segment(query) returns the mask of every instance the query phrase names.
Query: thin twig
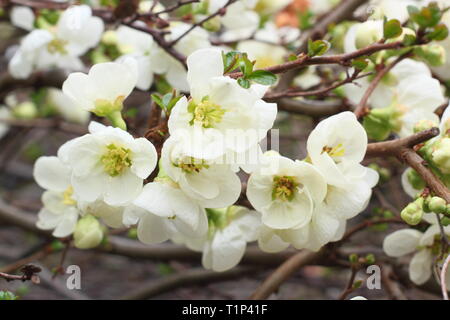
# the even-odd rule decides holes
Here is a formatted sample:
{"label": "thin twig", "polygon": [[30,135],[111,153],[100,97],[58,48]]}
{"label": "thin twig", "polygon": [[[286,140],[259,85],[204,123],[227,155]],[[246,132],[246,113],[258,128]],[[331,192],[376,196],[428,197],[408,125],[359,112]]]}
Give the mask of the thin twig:
{"label": "thin twig", "polygon": [[448,293],[446,285],[446,280],[447,272],[450,262],[450,254],[449,254],[446,259],[442,267],[441,273],[440,275],[440,279],[443,298],[445,300],[449,300]]}

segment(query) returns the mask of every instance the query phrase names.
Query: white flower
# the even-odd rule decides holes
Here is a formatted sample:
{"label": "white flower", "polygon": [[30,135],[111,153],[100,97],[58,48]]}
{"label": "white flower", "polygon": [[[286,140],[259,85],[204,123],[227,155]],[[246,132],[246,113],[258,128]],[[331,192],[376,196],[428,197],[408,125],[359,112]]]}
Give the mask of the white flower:
{"label": "white flower", "polygon": [[[168,83],[173,87],[181,91],[188,92],[189,90],[189,85],[186,77],[187,73],[184,67],[180,62],[170,55],[162,48],[158,47],[152,55],[152,67],[154,72],[158,74],[164,74]],[[191,31],[174,45],[174,49],[185,56],[189,56],[194,52],[200,49],[211,47],[209,40],[209,35],[207,31],[201,27],[197,27]],[[175,22],[170,24],[170,34],[165,38],[169,42],[175,40],[190,29],[191,25],[179,22]]]}
{"label": "white flower", "polygon": [[54,229],[53,236],[58,237],[66,237],[73,233],[80,213],[77,204],[77,199],[73,193],[73,189],[70,181],[71,169],[61,161],[63,150],[59,150],[59,157],[52,156],[50,157],[41,157],[36,161],[33,174],[36,181],[42,188],[46,189],[42,196],[42,200],[44,207],[39,211],[38,218],[37,227],[44,230],[50,230]]}
{"label": "white flower", "polygon": [[344,52],[348,53],[356,51],[380,40],[383,38],[383,20],[369,20],[362,23],[358,23],[354,25],[348,30],[346,35],[344,39]]}
{"label": "white flower", "polygon": [[86,124],[89,122],[90,114],[85,110],[74,104],[73,100],[63,93],[60,89],[54,88],[50,88],[48,91],[48,101],[58,112],[66,121],[82,124]]}
{"label": "white flower", "polygon": [[154,146],[144,138],[135,139],[127,132],[118,128],[107,127],[91,121],[89,128],[90,133],[69,142],[65,147],[67,154],[66,160],[72,169],[71,182],[75,192],[82,201],[92,202],[100,198],[110,205],[122,205],[132,200],[141,192],[143,185],[143,180],[148,177],[156,166],[157,156]]}
{"label": "white flower", "polygon": [[[435,222],[423,233],[419,231],[411,229],[405,229],[399,230],[389,235],[384,239],[383,248],[387,255],[393,257],[400,257],[415,252],[409,266],[409,277],[415,284],[420,285],[424,284],[431,276],[434,263],[436,259],[436,251],[439,255],[441,243],[439,226],[437,223],[436,217],[432,217],[436,219],[428,222]],[[450,288],[450,275],[447,273],[446,281],[448,290]],[[444,228],[448,238],[450,235],[450,226]],[[438,265],[443,261],[437,261]]]}
{"label": "white flower", "polygon": [[78,57],[83,54],[90,48],[96,45],[100,40],[104,27],[102,20],[97,17],[92,17],[92,11],[89,6],[82,5],[68,8],[61,16],[55,29],[51,30],[37,29],[28,34],[23,40],[20,47],[11,60],[8,67],[11,74],[17,78],[27,78],[34,69],[45,69],[53,67],[66,68],[74,70],[81,69],[83,64]]}
{"label": "white flower", "polygon": [[126,58],[131,58],[135,60],[137,64],[137,70],[138,74],[136,87],[142,90],[147,90],[152,86],[154,76],[153,65],[159,63],[153,56],[158,49],[154,43],[152,36],[144,32],[125,26],[120,26],[117,30],[117,41],[120,48],[124,48],[127,53],[119,58],[116,62],[124,62]]}
{"label": "white flower", "polygon": [[[107,116],[112,122],[121,120],[120,112],[123,107],[123,102],[132,91],[137,83],[136,74],[129,65],[111,62],[97,64],[92,67],[88,74],[78,72],[70,74],[63,84],[62,89],[65,94],[73,100],[76,106],[94,113],[100,116]],[[124,128],[124,124],[118,123],[116,124]]]}
{"label": "white flower", "polygon": [[288,51],[284,47],[270,44],[262,42],[255,40],[247,40],[239,42],[239,43],[236,49],[240,52],[244,52],[248,54],[249,59],[252,61],[256,60],[255,67],[257,69],[261,69],[269,67],[280,64],[284,63],[284,58],[288,55]]}
{"label": "white flower", "polygon": [[[443,95],[439,81],[433,78],[429,69],[424,63],[415,61],[411,59],[405,59],[392,69],[385,81],[379,84],[369,100],[370,105],[375,108],[393,107],[398,114],[398,125],[397,132],[402,138],[412,134],[414,126],[418,121],[423,120],[438,121],[438,117],[433,112],[444,103],[445,99]],[[371,83],[366,79],[357,80],[359,86],[353,85],[347,85],[344,87],[348,98],[354,103],[358,103]]]}
{"label": "white flower", "polygon": [[315,210],[309,223],[302,227],[286,229],[274,229],[267,226],[261,228],[258,240],[258,244],[263,251],[270,252],[278,252],[284,250],[290,245],[294,246],[297,249],[307,249],[313,251],[317,251],[324,245],[330,242],[339,240],[342,235],[342,221],[335,217],[333,210],[331,208],[327,208],[321,203]]}
{"label": "white flower", "polygon": [[208,225],[205,209],[185,194],[183,192],[178,185],[166,177],[167,178],[156,178],[154,182],[149,183],[145,185],[140,195],[133,201],[133,205],[127,206],[124,212],[123,221],[125,225],[129,225],[138,224],[138,236],[139,240],[145,243],[159,243],[167,240],[180,233],[189,238],[197,238],[202,237],[206,234]]}
{"label": "white flower", "polygon": [[300,30],[297,28],[286,26],[278,28],[275,23],[269,21],[265,23],[263,28],[258,30],[254,35],[254,39],[264,42],[270,42],[274,44],[283,44],[290,43],[295,41],[299,39],[300,34]]}
{"label": "white flower", "polygon": [[25,30],[30,31],[34,29],[34,25],[35,17],[33,10],[31,8],[23,6],[14,6],[11,10],[10,14],[11,22],[14,26],[21,28]]}
{"label": "white flower", "polygon": [[192,157],[187,155],[184,151],[185,146],[184,141],[171,136],[164,144],[162,151],[161,161],[163,168],[169,177],[178,184],[185,194],[194,199],[203,206],[209,208],[223,208],[231,205],[239,198],[241,191],[241,183],[239,178],[229,165]]}
{"label": "white flower", "polygon": [[336,1],[332,0],[315,0],[313,1],[309,1],[309,10],[310,10],[317,15],[319,15],[327,12],[333,8],[333,7],[336,3]]}
{"label": "white flower", "polygon": [[[307,151],[312,163],[324,176],[328,184],[343,187],[350,183],[352,176],[357,175],[364,175],[365,171],[361,169],[357,170],[366,153],[368,139],[365,131],[352,112],[342,112],[342,113],[332,116],[320,122],[311,133],[307,142]],[[353,171],[354,174],[347,176],[347,173]]]}
{"label": "white flower", "polygon": [[[227,7],[226,14],[220,19],[225,29],[220,38],[225,42],[244,40],[250,38],[254,32],[258,29],[260,19],[258,14],[252,10],[254,5],[247,5],[246,1],[238,1]],[[214,13],[223,6],[211,5],[215,2],[224,2],[220,0],[216,1],[214,0],[210,2],[209,14]]]}
{"label": "white flower", "polygon": [[91,215],[101,219],[106,225],[112,228],[119,228],[124,226],[123,221],[123,216],[126,206],[112,206],[101,200],[98,199],[92,202],[78,201],[78,207],[80,210],[82,216]]}
{"label": "white flower", "polygon": [[214,159],[230,151],[239,153],[244,152],[253,147],[266,136],[267,132],[273,125],[277,111],[276,104],[266,103],[261,99],[268,87],[255,84],[250,89],[244,89],[233,79],[223,76],[223,64],[221,51],[217,49],[203,49],[197,51],[188,57],[188,79],[192,99],[189,101],[184,97],[178,101],[172,111],[169,120],[169,130],[172,135],[177,135],[177,130],[181,136],[191,131],[190,135],[199,134],[197,141],[200,148],[193,156],[199,158]]}
{"label": "white flower", "polygon": [[327,192],[327,186],[324,177],[313,166],[306,162],[302,161],[294,161],[279,155],[274,152],[266,152],[266,156],[270,163],[271,168],[252,173],[248,181],[247,190],[247,197],[256,210],[262,213],[262,222],[269,227],[277,229],[299,228],[305,226],[311,221],[315,207],[319,205],[324,199]]}
{"label": "white flower", "polygon": [[407,21],[409,17],[409,14],[407,9],[409,5],[416,6],[420,6],[417,1],[409,0],[398,0],[394,1],[388,0],[373,0],[370,7],[374,9],[374,11],[371,18],[376,19],[383,19],[384,15],[388,20],[396,19],[403,23]]}
{"label": "white flower", "polygon": [[172,239],[174,242],[186,244],[190,249],[202,252],[202,263],[205,268],[220,272],[231,269],[239,263],[243,256],[248,242],[256,241],[260,225],[260,219],[258,213],[243,207],[232,206],[226,209],[207,209],[208,215],[209,229],[208,234],[201,238],[197,238],[191,239],[176,235]]}
{"label": "white flower", "polygon": [[275,1],[271,0],[258,0],[256,4],[255,11],[262,15],[270,15],[275,13],[281,10],[291,3],[293,1],[291,0],[279,0]]}

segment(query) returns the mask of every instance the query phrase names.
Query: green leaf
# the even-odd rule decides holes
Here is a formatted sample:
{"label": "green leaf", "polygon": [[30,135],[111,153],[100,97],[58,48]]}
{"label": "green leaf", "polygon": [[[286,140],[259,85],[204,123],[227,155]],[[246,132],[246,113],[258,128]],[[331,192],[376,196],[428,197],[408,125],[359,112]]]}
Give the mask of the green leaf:
{"label": "green leaf", "polygon": [[274,84],[277,80],[277,79],[276,75],[268,71],[262,70],[257,70],[247,77],[247,79],[263,85],[267,85],[269,86]]}
{"label": "green leaf", "polygon": [[357,59],[353,59],[351,63],[353,67],[359,70],[363,70],[367,68],[369,61],[367,59],[363,58],[359,58]]}
{"label": "green leaf", "polygon": [[411,20],[417,24],[423,29],[436,26],[440,21],[442,17],[442,12],[437,3],[433,2],[428,5],[429,6],[424,7],[419,10],[419,9],[413,6],[408,6],[408,10]]}
{"label": "green leaf", "polygon": [[329,42],[324,40],[319,40],[313,41],[309,38],[308,45],[308,55],[309,57],[320,56],[324,54],[329,50],[331,46]]}
{"label": "green leaf", "polygon": [[400,21],[396,19],[391,19],[393,20],[386,21],[384,24],[384,38],[387,39],[396,38],[400,36],[402,34],[403,30]]}
{"label": "green leaf", "polygon": [[243,53],[239,61],[240,70],[241,70],[245,77],[246,75],[246,77],[253,73],[253,64],[248,58],[247,54]]}
{"label": "green leaf", "polygon": [[415,38],[417,37],[411,34],[407,34],[404,36],[403,43],[406,46],[411,46],[415,44],[417,39]]}
{"label": "green leaf", "polygon": [[237,81],[240,86],[246,89],[250,88],[250,81],[248,79],[244,78],[239,78]]}
{"label": "green leaf", "polygon": [[225,54],[224,52],[222,53],[224,68],[224,73],[227,73],[237,68],[237,63],[240,57],[240,53],[235,51],[233,51]]}
{"label": "green leaf", "polygon": [[445,40],[448,36],[449,32],[447,26],[444,24],[440,24],[436,26],[435,26],[432,31],[428,32],[425,36],[427,39],[431,41],[431,40],[440,41]]}
{"label": "green leaf", "polygon": [[165,108],[163,101],[159,95],[157,94],[151,94],[151,97],[153,101],[154,102],[160,107],[163,109]]}

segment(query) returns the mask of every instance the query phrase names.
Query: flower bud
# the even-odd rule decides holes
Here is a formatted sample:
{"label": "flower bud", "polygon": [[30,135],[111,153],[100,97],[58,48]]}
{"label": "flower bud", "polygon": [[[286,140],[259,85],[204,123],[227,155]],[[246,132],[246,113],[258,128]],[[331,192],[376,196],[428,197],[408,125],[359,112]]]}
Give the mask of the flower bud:
{"label": "flower bud", "polygon": [[116,45],[118,42],[117,34],[116,32],[112,30],[107,30],[109,31],[105,31],[102,37],[101,41],[103,44],[110,45]]}
{"label": "flower bud", "polygon": [[433,147],[432,158],[433,161],[445,175],[450,173],[450,138],[444,137],[439,140],[435,143]]}
{"label": "flower bud", "polygon": [[416,225],[420,223],[424,214],[424,212],[422,208],[423,202],[423,198],[418,198],[417,200],[407,205],[401,212],[401,217],[404,221],[410,225]]}
{"label": "flower bud", "polygon": [[423,119],[419,121],[414,125],[414,133],[416,133],[431,129],[431,128],[439,126],[438,125],[438,124],[431,120]]}
{"label": "flower bud", "polygon": [[425,188],[426,184],[423,180],[421,176],[414,170],[408,170],[407,175],[408,182],[411,184],[414,189],[419,190]]}
{"label": "flower bud", "polygon": [[83,217],[78,221],[73,235],[75,247],[82,249],[88,249],[93,248],[99,245],[103,238],[103,231],[98,219],[93,216],[88,214]]}
{"label": "flower bud", "polygon": [[396,131],[399,127],[398,120],[398,112],[394,109],[396,108],[388,107],[386,108],[382,108],[372,109],[369,114],[365,118],[364,116],[363,125],[369,137],[370,138],[375,140],[380,141],[387,139],[392,131]]}
{"label": "flower bud", "polygon": [[220,30],[221,26],[221,22],[220,17],[216,16],[215,18],[209,20],[202,24],[202,27],[206,30],[210,32],[217,32]]}
{"label": "flower bud", "polygon": [[442,213],[446,212],[447,206],[446,201],[440,197],[434,196],[428,202],[428,206],[431,211],[437,213]]}
{"label": "flower bud", "polygon": [[20,119],[31,119],[35,118],[38,114],[38,111],[36,105],[32,102],[30,101],[26,101],[15,106],[12,110],[13,115],[16,117]]}
{"label": "flower bud", "polygon": [[414,53],[423,60],[430,65],[435,67],[444,65],[446,62],[446,52],[444,48],[440,45],[438,44],[431,44],[427,45],[419,46],[414,49]]}
{"label": "flower bud", "polygon": [[357,28],[356,35],[356,45],[357,49],[365,48],[366,47],[382,39],[383,35],[383,30],[378,21],[370,21],[370,20],[363,23]]}

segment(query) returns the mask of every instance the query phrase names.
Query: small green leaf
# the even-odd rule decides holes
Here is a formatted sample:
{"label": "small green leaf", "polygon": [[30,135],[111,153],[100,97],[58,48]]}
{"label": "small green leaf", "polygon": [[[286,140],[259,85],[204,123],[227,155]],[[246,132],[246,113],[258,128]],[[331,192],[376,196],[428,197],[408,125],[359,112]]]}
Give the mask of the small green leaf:
{"label": "small green leaf", "polygon": [[250,88],[250,81],[248,79],[244,78],[240,78],[237,80],[239,85],[244,88],[246,89]]}
{"label": "small green leaf", "polygon": [[363,58],[360,58],[352,60],[352,63],[351,63],[353,67],[359,70],[363,70],[367,68],[368,64],[369,63],[367,59]]}
{"label": "small green leaf", "polygon": [[263,85],[267,85],[269,86],[274,84],[277,80],[277,79],[276,75],[268,71],[262,70],[257,70],[250,74],[247,78],[247,79]]}
{"label": "small green leaf", "polygon": [[161,109],[164,109],[165,107],[163,102],[161,98],[158,94],[151,94],[151,97],[154,103],[155,102],[160,108],[161,106]]}
{"label": "small green leaf", "polygon": [[311,38],[308,42],[308,55],[309,57],[320,56],[324,54],[329,50],[331,46],[329,42],[324,40],[320,40],[312,41]]}
{"label": "small green leaf", "polygon": [[419,25],[419,27],[423,29],[436,26],[440,21],[442,17],[442,12],[437,3],[432,1],[428,6],[424,7],[419,10],[419,9],[413,6],[408,6],[408,10],[410,17],[412,21]]}
{"label": "small green leaf", "polygon": [[436,26],[435,26],[433,30],[428,33],[427,33],[425,37],[429,40],[441,41],[446,39],[448,36],[449,32],[447,26],[444,24],[440,24]]}
{"label": "small green leaf", "polygon": [[243,53],[239,61],[239,65],[240,69],[244,75],[246,77],[253,73],[253,64],[248,58],[247,54]]}
{"label": "small green leaf", "polygon": [[400,21],[396,19],[391,19],[393,20],[386,21],[384,24],[384,38],[387,39],[396,38],[400,36],[402,34],[403,30]]}
{"label": "small green leaf", "polygon": [[224,52],[222,53],[224,68],[224,73],[227,73],[237,68],[237,63],[240,57],[240,53],[235,51],[233,51],[225,54]]}
{"label": "small green leaf", "polygon": [[403,43],[406,46],[411,46],[415,44],[417,39],[415,38],[417,37],[411,34],[407,34],[404,36]]}

